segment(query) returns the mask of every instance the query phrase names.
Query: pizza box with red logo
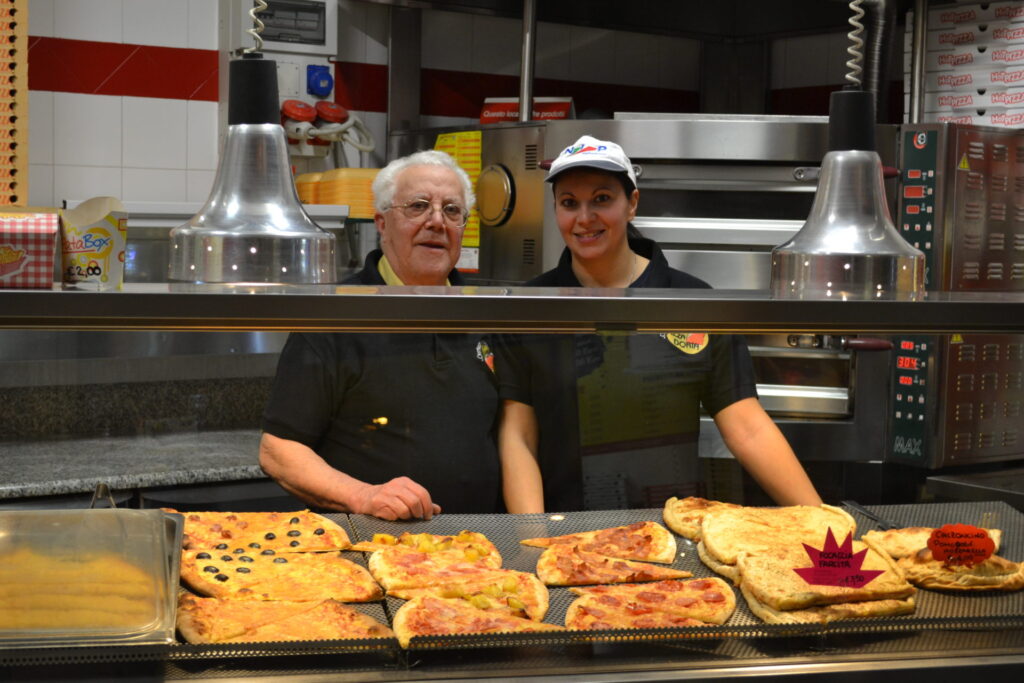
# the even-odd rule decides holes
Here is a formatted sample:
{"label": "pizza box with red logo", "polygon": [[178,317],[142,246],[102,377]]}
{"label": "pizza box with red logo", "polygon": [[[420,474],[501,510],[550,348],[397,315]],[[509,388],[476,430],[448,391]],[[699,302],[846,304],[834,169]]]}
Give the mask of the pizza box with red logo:
{"label": "pizza box with red logo", "polygon": [[59,217],[56,209],[7,207],[0,210],[0,288],[52,288],[54,281],[54,264],[59,226]]}

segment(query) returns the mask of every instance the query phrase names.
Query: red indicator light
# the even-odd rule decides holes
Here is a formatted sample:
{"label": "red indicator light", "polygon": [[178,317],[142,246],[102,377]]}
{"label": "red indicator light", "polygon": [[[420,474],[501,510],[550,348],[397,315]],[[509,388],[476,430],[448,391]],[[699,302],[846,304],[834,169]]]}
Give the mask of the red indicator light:
{"label": "red indicator light", "polygon": [[919,214],[921,209],[919,205],[909,205],[905,207],[905,212],[908,214]]}
{"label": "red indicator light", "polygon": [[907,171],[907,175],[908,179],[918,179],[922,177],[922,172],[916,169],[912,169]]}
{"label": "red indicator light", "polygon": [[914,350],[914,341],[900,341],[900,350]]}
{"label": "red indicator light", "polygon": [[896,360],[897,368],[903,369],[918,370],[919,368],[917,358],[908,356],[897,356]]}
{"label": "red indicator light", "polygon": [[923,198],[925,195],[925,190],[924,186],[916,185],[906,185],[904,188],[904,198]]}
{"label": "red indicator light", "polygon": [[900,385],[913,385],[913,378],[909,376],[899,376],[898,380]]}

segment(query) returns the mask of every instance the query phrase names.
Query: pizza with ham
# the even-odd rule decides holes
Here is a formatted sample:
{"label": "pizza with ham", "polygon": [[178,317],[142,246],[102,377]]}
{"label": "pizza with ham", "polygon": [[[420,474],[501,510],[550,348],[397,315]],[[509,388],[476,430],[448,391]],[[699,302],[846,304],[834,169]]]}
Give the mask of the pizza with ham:
{"label": "pizza with ham", "polygon": [[699,541],[701,537],[701,523],[707,513],[715,510],[742,507],[736,504],[705,499],[698,497],[690,497],[682,498],[672,497],[666,501],[663,511],[663,518],[667,526],[676,533],[692,541]]}
{"label": "pizza with ham", "polygon": [[466,601],[474,607],[485,610],[496,610],[539,621],[546,615],[549,604],[548,590],[534,574],[505,569],[482,569],[474,566],[469,572],[457,569],[442,569],[425,579],[431,586],[395,588],[388,591],[388,595],[407,600],[422,596],[432,596]]}
{"label": "pizza with ham", "polygon": [[397,589],[435,585],[444,580],[436,577],[443,575],[442,570],[446,570],[449,576],[470,576],[478,573],[480,569],[500,569],[502,560],[498,551],[479,546],[460,548],[439,549],[428,552],[416,550],[409,547],[395,545],[372,552],[368,561],[369,570],[373,577],[389,592]]}
{"label": "pizza with ham", "polygon": [[[232,551],[240,547],[250,551],[273,550],[277,552],[298,552],[340,550],[347,549],[351,544],[349,537],[343,528],[328,518],[308,510],[293,512],[200,512],[178,513],[184,515],[183,546],[186,550]],[[177,512],[169,508],[163,509],[167,512]]]}
{"label": "pizza with ham", "polygon": [[479,609],[462,600],[441,598],[433,596],[419,596],[408,601],[397,610],[393,619],[393,629],[402,647],[409,647],[411,639],[416,636],[437,635],[457,635],[477,633],[497,633],[563,631],[561,626],[515,616],[500,611]]}
{"label": "pizza with ham", "polygon": [[277,553],[269,548],[255,553],[241,548],[233,551],[181,551],[181,578],[190,588],[201,595],[229,599],[312,601],[332,599],[344,602],[364,602],[382,599],[383,592],[366,569],[344,558],[340,552],[326,553]]}
{"label": "pizza with ham", "polygon": [[334,600],[314,601],[309,602],[234,600],[198,597],[182,591],[178,596],[177,629],[187,642],[196,644],[278,641],[392,638],[395,634],[390,628],[365,614]]}
{"label": "pizza with ham", "polygon": [[572,586],[596,584],[629,583],[665,580],[691,577],[692,573],[637,561],[614,558],[579,549],[576,545],[565,544],[556,544],[547,548],[538,559],[536,571],[542,582],[549,586]]}
{"label": "pizza with ham", "polygon": [[[723,579],[713,578],[661,581],[653,583],[612,585],[569,589],[579,597],[567,611],[566,626],[570,628],[648,628],[631,622],[632,618],[654,615],[667,615],[677,618],[697,620],[700,624],[724,624],[734,612],[736,605],[735,593]],[[595,621],[611,625],[594,625]]]}
{"label": "pizza with ham", "polygon": [[646,521],[618,527],[551,537],[532,538],[519,541],[524,545],[535,547],[549,547],[553,545],[566,544],[575,545],[581,550],[616,558],[663,563],[673,563],[676,553],[676,542],[672,534],[664,527],[654,522]]}

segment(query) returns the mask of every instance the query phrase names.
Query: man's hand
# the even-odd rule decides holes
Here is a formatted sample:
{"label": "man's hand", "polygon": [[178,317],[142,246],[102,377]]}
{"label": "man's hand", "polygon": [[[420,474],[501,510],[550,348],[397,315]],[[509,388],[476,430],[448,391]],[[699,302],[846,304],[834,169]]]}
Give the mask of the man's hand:
{"label": "man's hand", "polygon": [[429,492],[425,488],[409,478],[404,476],[395,478],[381,485],[366,484],[353,495],[350,506],[353,512],[370,515],[389,521],[414,518],[428,520],[441,512],[441,508],[432,502]]}

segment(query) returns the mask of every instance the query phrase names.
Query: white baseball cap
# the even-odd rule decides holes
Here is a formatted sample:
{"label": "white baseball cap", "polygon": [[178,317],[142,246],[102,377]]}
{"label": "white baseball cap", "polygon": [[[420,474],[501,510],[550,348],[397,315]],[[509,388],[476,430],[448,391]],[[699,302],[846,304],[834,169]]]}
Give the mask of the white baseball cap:
{"label": "white baseball cap", "polygon": [[590,167],[608,171],[626,173],[635,188],[637,183],[635,174],[632,164],[620,146],[614,142],[599,140],[589,135],[585,135],[563,150],[551,164],[549,172],[545,180],[552,183],[557,175],[569,169],[579,167]]}

